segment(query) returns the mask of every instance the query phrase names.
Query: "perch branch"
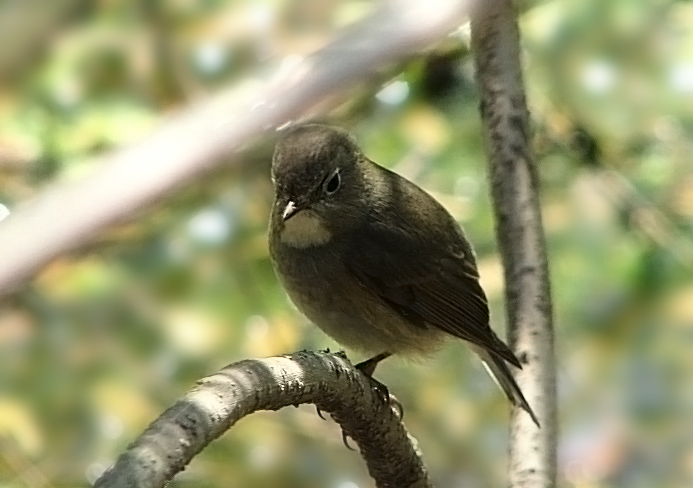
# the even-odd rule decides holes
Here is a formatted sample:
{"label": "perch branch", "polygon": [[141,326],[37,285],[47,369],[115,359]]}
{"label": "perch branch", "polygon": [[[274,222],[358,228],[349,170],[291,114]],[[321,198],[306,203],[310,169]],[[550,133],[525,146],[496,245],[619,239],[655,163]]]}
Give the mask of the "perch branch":
{"label": "perch branch", "polygon": [[524,367],[517,375],[518,382],[541,423],[541,429],[537,429],[528,416],[514,413],[511,425],[509,486],[515,488],[549,488],[556,485],[556,398],[554,344],[551,301],[545,237],[543,231],[538,193],[538,180],[529,140],[529,119],[521,72],[519,36],[515,10],[512,0],[487,0],[482,8],[472,13],[472,44],[475,56],[481,101],[480,108],[488,157],[497,235],[505,273],[508,330],[510,343]]}
{"label": "perch branch", "polygon": [[136,212],[158,200],[163,196],[215,167],[238,158],[238,152],[260,136],[301,117],[318,105],[322,112],[339,102],[336,96],[382,68],[426,47],[458,26],[473,0],[408,0],[397,2],[385,2],[369,17],[347,29],[327,46],[276,76],[274,80],[250,93],[228,90],[197,106],[178,114],[143,141],[94,162],[90,173],[78,180],[60,182],[14,211],[12,215],[0,223],[0,296],[17,288],[58,255],[78,248],[110,225],[133,218]]}
{"label": "perch branch", "polygon": [[242,418],[259,410],[277,410],[286,406],[311,403],[330,415],[358,445],[371,475],[379,488],[426,488],[431,486],[419,453],[401,422],[396,409],[374,388],[371,380],[353,367],[343,355],[312,352],[301,352],[295,354],[264,359],[245,360],[228,366],[215,374],[200,381],[191,391],[154,421],[117,461],[94,485],[98,488],[150,488],[163,487],[191,461],[193,457]]}

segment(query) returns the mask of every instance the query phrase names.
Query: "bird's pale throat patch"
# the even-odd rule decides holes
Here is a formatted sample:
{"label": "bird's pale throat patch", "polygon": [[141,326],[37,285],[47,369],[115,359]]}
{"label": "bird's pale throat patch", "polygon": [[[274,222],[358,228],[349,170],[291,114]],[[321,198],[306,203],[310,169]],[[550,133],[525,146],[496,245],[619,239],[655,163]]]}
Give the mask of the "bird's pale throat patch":
{"label": "bird's pale throat patch", "polygon": [[311,210],[307,209],[299,212],[284,223],[284,227],[281,233],[281,241],[286,244],[298,248],[304,248],[317,246],[327,243],[331,237],[330,233],[319,216]]}

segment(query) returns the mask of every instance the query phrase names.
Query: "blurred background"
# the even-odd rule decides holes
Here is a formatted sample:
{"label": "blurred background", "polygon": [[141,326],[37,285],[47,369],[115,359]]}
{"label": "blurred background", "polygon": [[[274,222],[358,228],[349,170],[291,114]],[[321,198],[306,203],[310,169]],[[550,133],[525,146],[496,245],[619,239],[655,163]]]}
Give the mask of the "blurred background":
{"label": "blurred background", "polygon": [[[693,2],[667,0],[556,0],[520,2],[526,80],[550,256],[557,343],[560,419],[560,487],[691,487],[693,480]],[[277,283],[267,256],[266,229],[272,195],[269,170],[273,139],[245,151],[241,161],[193,183],[72,254],[56,260],[20,292],[0,304],[0,487],[62,487],[86,485],[97,477],[146,426],[199,379],[239,359],[337,346],[298,314]],[[70,178],[91,170],[97,156],[142,138],[169,114],[223,88],[252,86],[291,60],[323,46],[339,29],[367,15],[374,5],[364,0],[28,0],[0,0],[0,218],[59,179]],[[329,119],[353,131],[370,157],[415,181],[439,199],[465,227],[478,252],[483,284],[491,301],[493,328],[502,332],[505,325],[501,267],[495,241],[467,25],[417,59],[384,68],[379,79],[367,79]],[[452,342],[426,362],[386,361],[377,375],[404,404],[406,426],[418,440],[436,487],[505,487],[508,405],[478,362],[461,343]],[[204,451],[171,485],[177,487],[301,487],[360,488],[373,486],[359,455],[344,448],[338,427],[308,406],[249,416]]]}

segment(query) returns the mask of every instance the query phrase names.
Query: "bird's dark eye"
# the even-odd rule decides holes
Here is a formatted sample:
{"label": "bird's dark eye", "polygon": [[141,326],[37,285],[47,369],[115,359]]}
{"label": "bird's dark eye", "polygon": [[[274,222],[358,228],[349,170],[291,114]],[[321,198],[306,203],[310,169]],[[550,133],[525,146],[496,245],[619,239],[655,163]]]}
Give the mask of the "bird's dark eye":
{"label": "bird's dark eye", "polygon": [[336,172],[329,180],[325,186],[325,190],[327,194],[333,194],[338,190],[341,185],[341,178],[339,172]]}

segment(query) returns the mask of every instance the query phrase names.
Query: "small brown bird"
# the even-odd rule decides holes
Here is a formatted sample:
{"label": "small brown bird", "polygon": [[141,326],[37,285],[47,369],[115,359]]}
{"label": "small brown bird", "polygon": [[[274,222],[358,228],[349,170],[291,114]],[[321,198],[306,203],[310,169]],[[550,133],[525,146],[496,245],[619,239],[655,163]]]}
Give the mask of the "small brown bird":
{"label": "small brown bird", "polygon": [[526,410],[538,426],[538,421],[505,362],[521,368],[519,360],[490,327],[487,300],[481,287],[473,250],[460,226],[436,200],[413,183],[369,160],[347,132],[330,126],[307,124],[289,130],[276,146],[272,166],[275,195],[270,224],[269,242],[272,261],[281,282],[298,309],[340,344],[376,356],[360,365],[367,374],[372,374],[378,362],[393,354],[427,354],[446,338],[453,336],[464,340],[480,357],[512,403]]}

